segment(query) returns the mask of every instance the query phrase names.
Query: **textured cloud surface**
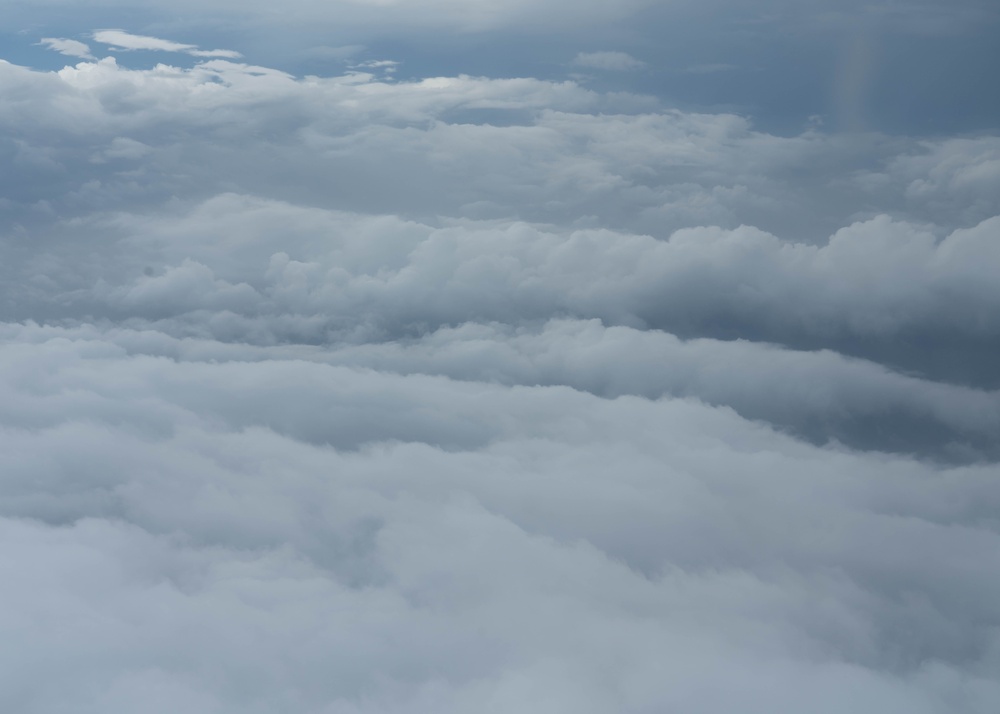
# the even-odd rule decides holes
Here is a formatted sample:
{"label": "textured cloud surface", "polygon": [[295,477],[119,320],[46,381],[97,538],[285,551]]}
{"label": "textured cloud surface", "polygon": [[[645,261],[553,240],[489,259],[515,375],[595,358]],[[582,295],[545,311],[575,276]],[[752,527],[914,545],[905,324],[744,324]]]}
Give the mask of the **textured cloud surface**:
{"label": "textured cloud surface", "polygon": [[[398,60],[357,57],[344,72],[305,77],[142,32],[77,29],[96,43],[44,38],[44,47],[85,60],[52,73],[0,62],[0,501],[0,709],[13,712],[373,713],[378,712],[816,712],[995,713],[1000,705],[1000,225],[1000,149],[997,135],[925,136],[822,132],[768,133],[737,112],[681,111],[648,94],[602,90],[578,81],[451,74],[394,81]],[[558,4],[439,3],[432,10],[461,5],[471,25],[544,15]],[[631,53],[581,47],[561,59],[567,70],[647,70]],[[128,65],[141,51],[181,53],[194,67]],[[736,73],[729,64],[693,61],[693,75]]]}

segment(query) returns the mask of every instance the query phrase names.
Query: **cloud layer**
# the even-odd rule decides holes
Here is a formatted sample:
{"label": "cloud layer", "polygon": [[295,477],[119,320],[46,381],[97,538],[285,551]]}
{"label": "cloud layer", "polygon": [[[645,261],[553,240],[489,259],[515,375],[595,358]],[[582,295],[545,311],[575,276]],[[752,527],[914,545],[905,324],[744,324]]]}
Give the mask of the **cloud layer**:
{"label": "cloud layer", "polygon": [[[871,134],[767,134],[740,114],[684,112],[643,94],[598,91],[573,81],[452,75],[395,81],[396,59],[357,59],[344,75],[300,77],[190,45],[122,31],[95,31],[94,40],[117,48],[189,53],[195,67],[128,68],[128,56],[90,60],[84,43],[47,38],[46,47],[87,60],[53,73],[0,62],[0,188],[0,396],[2,625],[0,709],[27,712],[515,712],[994,712],[1000,702],[1000,470],[1000,323],[997,136],[917,138]],[[591,69],[632,69],[617,52],[579,52]]]}

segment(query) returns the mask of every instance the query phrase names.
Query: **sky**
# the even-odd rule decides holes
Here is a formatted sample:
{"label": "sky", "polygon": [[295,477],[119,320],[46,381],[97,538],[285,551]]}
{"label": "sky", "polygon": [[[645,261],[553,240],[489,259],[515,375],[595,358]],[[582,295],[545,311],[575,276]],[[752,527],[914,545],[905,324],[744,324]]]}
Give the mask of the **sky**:
{"label": "sky", "polygon": [[763,713],[994,714],[1000,707],[1000,94],[999,10],[993,2],[776,0],[332,0],[246,1],[0,0],[0,567],[0,710],[28,714],[252,714]]}

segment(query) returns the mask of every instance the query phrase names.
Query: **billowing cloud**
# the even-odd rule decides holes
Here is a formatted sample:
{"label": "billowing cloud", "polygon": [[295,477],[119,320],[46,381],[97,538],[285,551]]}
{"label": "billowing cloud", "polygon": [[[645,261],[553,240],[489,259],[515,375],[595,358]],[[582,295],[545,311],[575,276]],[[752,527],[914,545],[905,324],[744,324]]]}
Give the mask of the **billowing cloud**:
{"label": "billowing cloud", "polygon": [[[810,447],[725,411],[684,400],[604,399],[562,387],[510,387],[331,366],[273,355],[265,359],[192,352],[179,359],[143,355],[163,344],[155,332],[77,333],[29,326],[8,328],[4,357],[5,451],[13,460],[4,482],[6,601],[37,626],[19,648],[8,700],[44,691],[43,704],[81,697],[108,711],[127,711],[150,685],[167,705],[195,702],[209,711],[234,711],[258,704],[371,711],[460,710],[482,699],[498,700],[499,711],[526,706],[543,695],[561,709],[648,708],[708,700],[712,712],[743,696],[767,706],[796,707],[819,694],[834,707],[844,705],[940,711],[969,686],[994,697],[992,641],[979,625],[997,618],[992,561],[999,549],[987,515],[997,506],[992,467],[941,469],[907,460]],[[56,690],[31,688],[31,679],[57,646],[65,673]],[[782,684],[762,692],[745,678],[760,675]],[[591,682],[582,701],[579,681]]]}
{"label": "billowing cloud", "polygon": [[[341,76],[305,76],[150,36],[99,30],[100,44],[200,56],[194,67],[129,68],[127,54],[49,72],[0,62],[0,121],[0,247],[0,561],[1,709],[15,711],[260,713],[784,711],[994,714],[1000,701],[1000,479],[1000,321],[996,137],[767,132],[737,112],[682,111],[638,92],[603,91],[560,79],[443,73],[395,79],[410,63],[366,58],[362,46],[326,54],[352,63]],[[532,14],[483,2],[462,12]]]}

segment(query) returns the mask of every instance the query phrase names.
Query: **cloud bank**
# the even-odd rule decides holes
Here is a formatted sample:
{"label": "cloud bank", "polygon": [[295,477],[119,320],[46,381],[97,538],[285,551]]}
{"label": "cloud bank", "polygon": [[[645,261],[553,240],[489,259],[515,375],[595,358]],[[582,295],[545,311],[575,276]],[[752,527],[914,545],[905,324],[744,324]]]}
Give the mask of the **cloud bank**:
{"label": "cloud bank", "polygon": [[88,60],[52,73],[0,62],[0,146],[8,171],[0,175],[0,403],[3,710],[31,712],[559,712],[994,712],[1000,702],[1000,438],[1000,307],[996,135],[928,137],[764,132],[740,114],[679,111],[648,95],[594,90],[573,81],[450,75],[394,80],[397,60],[356,60],[344,75],[301,76],[151,36],[98,30],[94,41],[122,49],[188,53],[200,58],[194,67],[128,68],[127,57],[91,60],[67,40],[42,40],[49,48]]}

